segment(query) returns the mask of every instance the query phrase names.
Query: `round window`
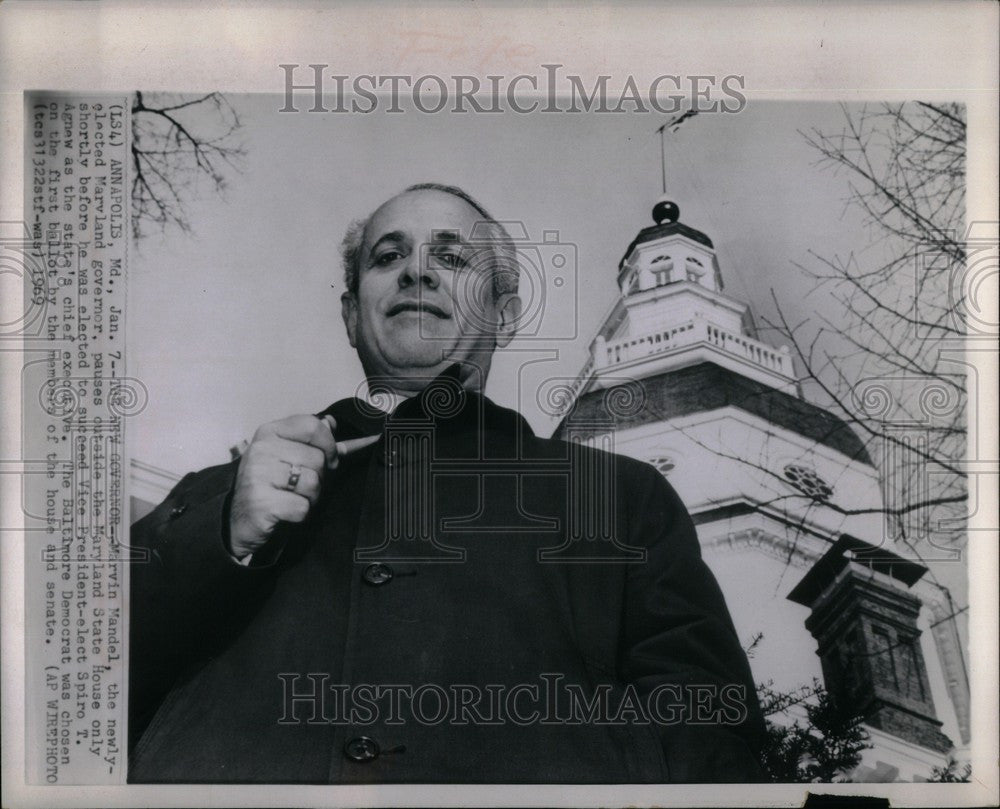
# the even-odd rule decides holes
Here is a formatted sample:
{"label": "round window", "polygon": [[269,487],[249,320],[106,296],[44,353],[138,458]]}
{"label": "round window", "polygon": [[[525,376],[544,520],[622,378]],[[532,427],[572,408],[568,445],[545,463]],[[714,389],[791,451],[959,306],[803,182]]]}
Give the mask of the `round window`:
{"label": "round window", "polygon": [[785,479],[801,492],[818,502],[827,502],[832,496],[834,491],[832,486],[827,483],[811,468],[796,464],[789,464],[784,467],[783,472]]}
{"label": "round window", "polygon": [[658,456],[650,459],[650,464],[656,468],[660,473],[666,477],[669,473],[675,469],[675,462],[671,458],[664,456]]}

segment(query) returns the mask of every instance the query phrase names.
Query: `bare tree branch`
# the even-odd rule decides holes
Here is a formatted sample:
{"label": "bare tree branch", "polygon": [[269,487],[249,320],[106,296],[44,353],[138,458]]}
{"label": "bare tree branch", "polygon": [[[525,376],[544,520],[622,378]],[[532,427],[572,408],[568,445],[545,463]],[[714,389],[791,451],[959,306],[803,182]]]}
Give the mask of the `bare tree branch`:
{"label": "bare tree branch", "polygon": [[[930,546],[957,548],[963,544],[968,495],[964,465],[967,393],[965,375],[945,349],[960,347],[965,331],[962,279],[967,254],[964,242],[966,139],[965,112],[961,105],[918,102],[849,108],[842,104],[844,124],[839,132],[800,132],[819,155],[817,166],[847,175],[847,205],[860,211],[873,236],[870,248],[843,258],[811,252],[815,267],[796,265],[842,305],[837,314],[791,324],[777,295],[772,292],[776,320],[763,319],[768,328],[791,346],[803,388],[858,432],[879,466],[884,485],[885,515],[894,541],[909,548],[920,561]],[[865,395],[867,384],[879,385],[884,401],[867,401]]]}
{"label": "bare tree branch", "polygon": [[163,231],[174,225],[184,233],[192,230],[187,204],[199,195],[206,184],[212,193],[222,194],[226,186],[226,176],[229,171],[241,171],[245,153],[235,136],[241,125],[239,117],[224,95],[214,92],[191,98],[178,97],[172,93],[151,95],[136,91],[132,105],[132,234],[136,241],[155,230]]}

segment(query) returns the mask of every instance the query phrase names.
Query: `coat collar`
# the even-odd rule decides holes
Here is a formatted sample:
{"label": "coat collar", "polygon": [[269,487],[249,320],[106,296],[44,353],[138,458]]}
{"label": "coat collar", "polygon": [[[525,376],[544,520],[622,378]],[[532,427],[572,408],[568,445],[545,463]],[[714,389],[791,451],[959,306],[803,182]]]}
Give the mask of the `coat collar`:
{"label": "coat collar", "polygon": [[463,389],[458,378],[459,365],[455,363],[436,377],[420,393],[401,402],[390,415],[357,397],[345,398],[334,403],[317,415],[333,415],[337,422],[337,438],[353,438],[381,433],[387,428],[404,431],[407,426],[417,427],[431,425],[445,429],[452,435],[468,432],[498,431],[508,433],[518,432],[526,438],[535,435],[526,420],[517,411],[499,406],[483,395]]}

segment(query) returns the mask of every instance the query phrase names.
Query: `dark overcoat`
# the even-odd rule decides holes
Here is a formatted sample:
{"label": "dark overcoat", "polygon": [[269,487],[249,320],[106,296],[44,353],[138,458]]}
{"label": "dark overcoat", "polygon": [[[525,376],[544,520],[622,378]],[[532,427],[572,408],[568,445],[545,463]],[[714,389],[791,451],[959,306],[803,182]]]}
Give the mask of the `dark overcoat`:
{"label": "dark overcoat", "polygon": [[387,417],[354,398],[332,404],[338,440],[381,432],[380,441],[346,458],[326,478],[320,500],[304,524],[285,527],[244,567],[227,553],[228,506],[238,461],[186,475],[158,508],[133,526],[130,616],[130,782],[358,783],[363,782],[594,783],[752,781],[761,778],[755,753],[763,727],[748,666],[718,586],[702,559],[692,520],[668,482],[649,465],[577,443],[537,438],[521,416],[475,394],[432,386]]}

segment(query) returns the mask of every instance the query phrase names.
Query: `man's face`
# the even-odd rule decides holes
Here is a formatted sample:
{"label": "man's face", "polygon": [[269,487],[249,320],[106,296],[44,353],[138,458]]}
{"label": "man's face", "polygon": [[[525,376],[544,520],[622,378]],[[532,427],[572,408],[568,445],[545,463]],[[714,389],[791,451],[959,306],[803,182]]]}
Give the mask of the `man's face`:
{"label": "man's face", "polygon": [[350,342],[357,349],[367,377],[393,378],[401,389],[417,389],[453,362],[461,362],[463,379],[473,374],[472,385],[484,383],[494,348],[506,345],[512,337],[520,303],[515,295],[507,294],[494,301],[492,250],[468,244],[473,226],[483,219],[475,209],[454,195],[432,189],[406,192],[390,200],[377,210],[366,228],[359,261],[358,291],[342,295],[343,315]]}

